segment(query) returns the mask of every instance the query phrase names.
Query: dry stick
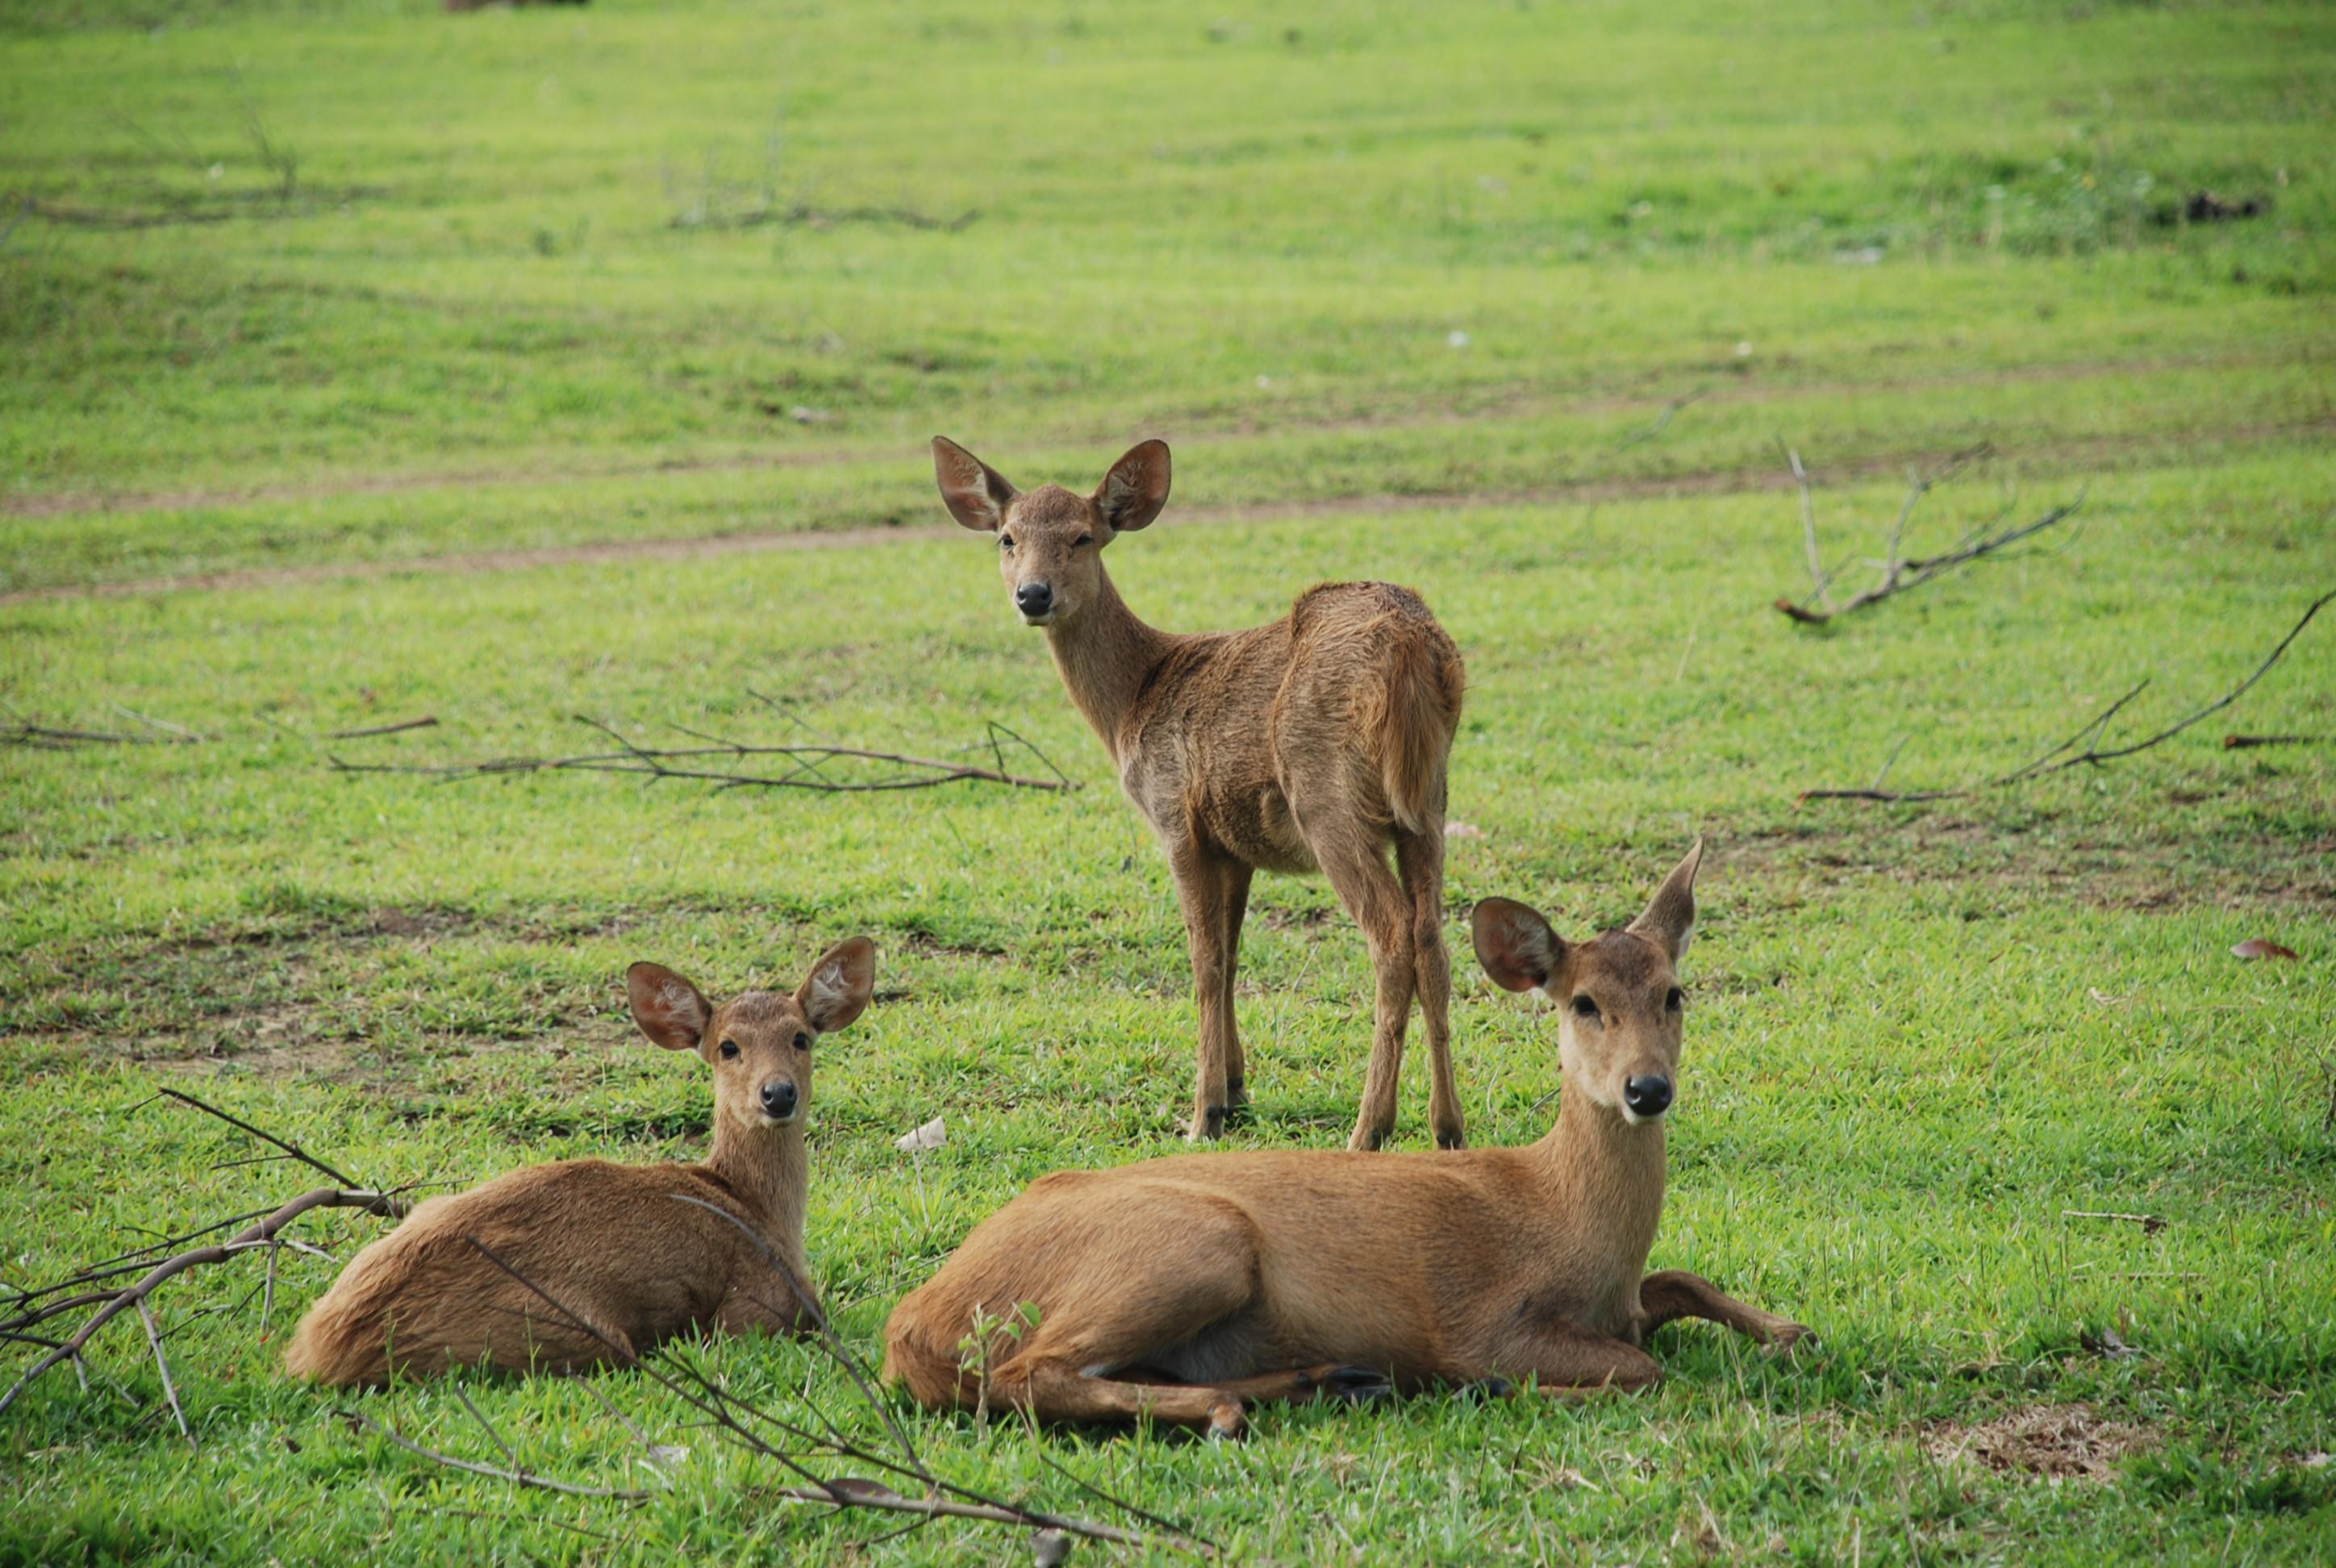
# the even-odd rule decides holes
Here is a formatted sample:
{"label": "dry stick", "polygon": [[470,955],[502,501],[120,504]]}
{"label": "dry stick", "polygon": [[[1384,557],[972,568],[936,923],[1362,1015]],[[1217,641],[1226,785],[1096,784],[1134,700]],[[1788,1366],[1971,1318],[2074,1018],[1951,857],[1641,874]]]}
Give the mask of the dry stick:
{"label": "dry stick", "polygon": [[1951,455],[1913,482],[1889,532],[1876,583],[1837,607],[1829,602],[1826,591],[1840,569],[1824,572],[1818,566],[1809,482],[1795,452],[1787,451],[1802,492],[1805,540],[1816,588],[1806,604],[1778,597],[1774,607],[1799,624],[1822,624],[1924,584],[1971,562],[2000,553],[2073,516],[2084,504],[2084,492],[2030,523],[2000,531],[1990,531],[2010,509],[1967,531],[1953,549],[1939,556],[1910,558],[1901,553],[1903,534],[1919,502],[1932,490],[1972,462],[1989,455],[1992,447],[1983,443]]}
{"label": "dry stick", "polygon": [[2296,735],[2268,735],[2228,734],[2223,743],[2225,749],[2239,749],[2292,745],[2312,745],[2331,744],[2336,736]]}
{"label": "dry stick", "polygon": [[1816,537],[1811,482],[1796,450],[1787,447],[1786,451],[1789,468],[1798,486],[1801,502],[1806,559],[1813,583],[1811,599],[1820,606],[1827,605],[1826,591],[1830,575],[1824,570]]}
{"label": "dry stick", "polygon": [[[2004,787],[2084,765],[2098,765],[2159,745],[2234,703],[2275,665],[2320,611],[2336,598],[2333,589],[2314,600],[2283,638],[2251,674],[2215,701],[2136,742],[2103,749],[2098,740],[2107,723],[2148,685],[2146,679],[2127,691],[2068,737],[2018,769],[1962,788],[1896,793],[1877,787],[1804,790],[1797,800],[1838,799],[1898,803],[1917,803],[1970,796],[1986,789]],[[2064,756],[2081,744],[2084,749]]]}
{"label": "dry stick", "polygon": [[1615,451],[1623,451],[1653,439],[1663,432],[1679,412],[1708,395],[1711,388],[1702,387],[1669,402],[1659,416],[1650,424],[1628,435],[1616,444]]}
{"label": "dry stick", "polygon": [[[475,1237],[463,1238],[497,1267],[610,1351],[612,1359],[636,1369],[710,1418],[752,1451],[771,1459],[811,1484],[807,1486],[773,1488],[774,1495],[841,1508],[854,1506],[1003,1523],[1035,1529],[1056,1528],[1076,1534],[1128,1544],[1145,1544],[1149,1537],[1114,1526],[1021,1508],[936,1477],[930,1484],[966,1501],[933,1496],[913,1500],[871,1482],[848,1477],[823,1480],[788,1452],[773,1447],[731,1413],[735,1406],[801,1440],[819,1446],[820,1438],[733,1394],[668,1349],[645,1358],[628,1355],[599,1329],[540,1287]],[[907,1473],[896,1463],[846,1441],[827,1443],[832,1451],[899,1473]],[[1161,1544],[1190,1554],[1214,1555],[1214,1545],[1190,1535],[1194,1546],[1174,1539]]]}
{"label": "dry stick", "polygon": [[440,722],[434,714],[384,725],[331,732],[327,732],[326,738],[339,739],[364,738],[436,726]]}
{"label": "dry stick", "polygon": [[143,1322],[148,1339],[159,1368],[170,1407],[182,1434],[191,1445],[194,1440],[170,1375],[158,1327],[146,1300],[141,1296],[135,1304]]}
{"label": "dry stick", "polygon": [[39,1360],[0,1397],[0,1412],[4,1412],[32,1382],[63,1360],[77,1356],[93,1335],[116,1315],[136,1305],[142,1312],[146,1300],[161,1284],[193,1268],[223,1261],[243,1251],[272,1242],[283,1227],[317,1208],[355,1207],[387,1218],[400,1217],[409,1206],[402,1200],[384,1192],[319,1188],[294,1198],[229,1241],[183,1252],[158,1263],[135,1282],[112,1293],[92,1293],[49,1305],[9,1325],[18,1330],[95,1301],[103,1302],[73,1336]]}
{"label": "dry stick", "polygon": [[[870,749],[824,745],[756,745],[736,743],[686,748],[644,748],[618,736],[624,751],[560,757],[516,757],[453,765],[358,764],[328,754],[328,763],[336,772],[423,774],[448,782],[493,774],[557,771],[623,773],[645,775],[654,781],[667,778],[713,782],[725,788],[781,787],[843,794],[923,789],[957,782],[988,782],[1021,788],[1060,792],[1078,788],[1075,782],[1030,777],[959,762]],[[896,774],[868,782],[842,783],[803,776],[805,767],[778,777],[671,765],[674,760],[709,757],[779,756],[814,765],[822,760],[847,759],[888,763],[924,772]]]}
{"label": "dry stick", "polygon": [[2137,1224],[2146,1232],[2154,1232],[2166,1227],[2168,1222],[2162,1218],[2152,1214],[2133,1213],[2062,1210],[2062,1217],[2103,1220]]}
{"label": "dry stick", "polygon": [[451,1468],[568,1495],[638,1502],[647,1501],[651,1495],[645,1490],[591,1487],[565,1482],[514,1467],[509,1469],[462,1459],[425,1446],[358,1410],[344,1407],[334,1413],[356,1429],[375,1433],[399,1447]]}
{"label": "dry stick", "polygon": [[158,1090],[158,1094],[187,1104],[238,1128],[274,1146],[290,1157],[301,1161],[345,1188],[360,1188],[364,1184],[287,1140],[281,1138],[182,1091],[166,1087]]}

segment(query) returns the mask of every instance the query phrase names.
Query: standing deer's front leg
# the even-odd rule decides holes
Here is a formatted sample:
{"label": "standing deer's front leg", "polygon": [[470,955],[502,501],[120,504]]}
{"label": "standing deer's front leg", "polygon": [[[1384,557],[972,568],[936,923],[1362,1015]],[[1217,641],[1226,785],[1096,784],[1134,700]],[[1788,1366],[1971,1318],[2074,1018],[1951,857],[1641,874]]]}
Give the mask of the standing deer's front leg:
{"label": "standing deer's front leg", "polygon": [[1804,1325],[1750,1306],[1727,1295],[1703,1278],[1687,1271],[1666,1271],[1647,1276],[1640,1283],[1640,1338],[1675,1319],[1692,1317],[1719,1323],[1762,1343],[1786,1349],[1811,1333]]}
{"label": "standing deer's front leg", "polygon": [[1199,1053],[1192,1115],[1187,1136],[1196,1142],[1221,1136],[1230,1105],[1231,1058],[1233,1051],[1232,981],[1236,956],[1230,949],[1228,862],[1192,836],[1172,847],[1169,858],[1187,929],[1198,1015]]}

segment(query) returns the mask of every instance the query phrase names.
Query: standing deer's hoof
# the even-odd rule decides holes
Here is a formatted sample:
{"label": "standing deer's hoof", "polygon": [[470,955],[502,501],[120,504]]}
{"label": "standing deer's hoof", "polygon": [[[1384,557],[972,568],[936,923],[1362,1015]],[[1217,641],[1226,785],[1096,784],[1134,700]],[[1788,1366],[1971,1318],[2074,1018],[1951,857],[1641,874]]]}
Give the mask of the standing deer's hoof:
{"label": "standing deer's hoof", "polygon": [[1248,1105],[1249,1100],[1244,1079],[1241,1077],[1229,1078],[1227,1088],[1227,1098],[1229,1110],[1237,1111]]}
{"label": "standing deer's hoof", "polygon": [[1457,1127],[1447,1130],[1440,1130],[1436,1133],[1436,1140],[1439,1149],[1450,1151],[1461,1150],[1465,1147],[1465,1132]]}
{"label": "standing deer's hoof", "polygon": [[1230,1398],[1212,1407],[1205,1433],[1206,1439],[1212,1442],[1239,1440],[1246,1435],[1245,1409],[1241,1400]]}
{"label": "standing deer's hoof", "polygon": [[1195,1143],[1217,1139],[1224,1134],[1230,1108],[1222,1104],[1197,1109],[1188,1135],[1188,1141]]}
{"label": "standing deer's hoof", "polygon": [[1349,1152],[1377,1152],[1382,1147],[1390,1129],[1377,1128],[1369,1128],[1358,1125],[1350,1136],[1348,1146]]}

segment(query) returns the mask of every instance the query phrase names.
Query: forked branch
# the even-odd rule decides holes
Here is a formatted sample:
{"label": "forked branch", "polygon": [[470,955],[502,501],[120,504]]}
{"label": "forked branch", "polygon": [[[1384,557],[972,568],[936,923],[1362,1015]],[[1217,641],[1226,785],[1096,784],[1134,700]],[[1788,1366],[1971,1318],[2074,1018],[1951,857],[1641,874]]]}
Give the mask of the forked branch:
{"label": "forked branch", "polygon": [[1835,605],[1829,589],[1848,563],[1825,568],[1817,541],[1812,482],[1796,450],[1786,448],[1786,457],[1800,493],[1805,550],[1813,587],[1801,601],[1781,596],[1774,601],[1776,609],[1799,624],[1820,625],[1910,590],[1975,561],[2004,552],[2074,515],[2083,504],[2084,492],[2031,521],[2010,527],[2000,527],[2010,508],[1966,531],[1952,549],[1936,556],[1913,557],[1903,553],[1903,537],[1918,504],[1928,492],[1968,465],[1990,454],[1991,447],[1983,443],[1952,455],[1913,482],[1884,541],[1883,555],[1873,563],[1878,573],[1873,585]]}
{"label": "forked branch", "polygon": [[[622,749],[560,756],[525,756],[444,765],[358,764],[330,755],[331,765],[338,772],[414,774],[447,782],[501,774],[569,771],[636,774],[654,783],[670,779],[715,783],[719,789],[784,788],[838,794],[879,793],[924,789],[959,782],[983,782],[1026,789],[1064,791],[1078,787],[1032,744],[993,722],[981,746],[993,752],[994,767],[970,762],[826,744],[754,745],[687,732],[708,744],[679,747],[645,747],[601,721],[576,715],[577,721],[605,734]],[[1008,773],[997,740],[1001,733],[1011,737],[1056,775],[1051,779]],[[793,765],[759,772],[707,765],[714,759],[774,758]],[[870,776],[836,778],[822,768],[832,762],[879,765]]]}
{"label": "forked branch", "polygon": [[2322,609],[2336,599],[2336,589],[2316,598],[2289,631],[2251,674],[2213,702],[2137,740],[2113,745],[2104,744],[2107,726],[2149,684],[2145,678],[2090,717],[2070,735],[2018,768],[1970,785],[1933,790],[1895,791],[1882,787],[1888,765],[1870,786],[1808,789],[1799,793],[1799,800],[1841,799],[1891,803],[1916,803],[1970,796],[1990,789],[2006,787],[2081,766],[2097,766],[2156,747],[2234,704],[2276,664]]}

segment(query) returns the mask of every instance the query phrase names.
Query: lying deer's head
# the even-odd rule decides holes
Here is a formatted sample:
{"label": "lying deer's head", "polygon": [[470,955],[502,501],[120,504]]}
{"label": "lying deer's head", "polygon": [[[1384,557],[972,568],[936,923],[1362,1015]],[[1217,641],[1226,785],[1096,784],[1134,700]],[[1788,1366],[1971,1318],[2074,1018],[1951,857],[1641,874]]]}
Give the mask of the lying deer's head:
{"label": "lying deer's head", "polygon": [[751,989],[715,1009],[688,979],[663,966],[646,962],[632,964],[626,978],[634,1020],[651,1041],[668,1049],[696,1049],[715,1068],[717,1119],[727,1116],[743,1131],[794,1125],[806,1115],[811,1093],[812,1047],[820,1036],[845,1027],[863,1011],[872,990],[875,948],[865,936],[841,943],[822,957],[793,993]]}
{"label": "lying deer's head", "polygon": [[946,438],[935,437],[932,443],[938,485],[951,513],[964,527],[998,535],[1001,572],[1016,607],[1028,626],[1066,625],[1097,597],[1103,575],[1098,553],[1114,536],[1143,528],[1157,518],[1170,495],[1170,455],[1166,443],[1152,439],[1133,448],[1114,464],[1092,495],[1082,496],[1049,483],[1025,494],[972,453]]}
{"label": "lying deer's head", "polygon": [[1665,880],[1643,912],[1628,926],[1573,945],[1562,940],[1540,913],[1515,901],[1494,897],[1476,904],[1473,916],[1475,950],[1494,981],[1512,991],[1535,990],[1559,1007],[1561,1065],[1571,1093],[1581,1092],[1634,1124],[1659,1118],[1673,1105],[1682,1032],[1684,998],[1675,967],[1690,942],[1695,915],[1693,887],[1703,847],[1699,840]]}

